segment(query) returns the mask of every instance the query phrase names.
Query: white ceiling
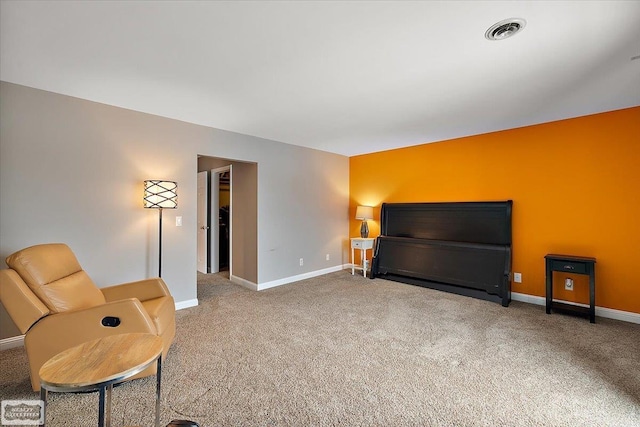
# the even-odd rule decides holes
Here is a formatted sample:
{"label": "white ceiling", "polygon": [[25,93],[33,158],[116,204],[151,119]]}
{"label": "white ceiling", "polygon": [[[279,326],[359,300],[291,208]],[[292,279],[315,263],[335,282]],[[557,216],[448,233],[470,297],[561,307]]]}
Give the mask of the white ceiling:
{"label": "white ceiling", "polygon": [[[2,0],[0,14],[0,76],[2,80],[158,115],[350,156],[528,125],[640,105],[640,60],[630,59],[640,54],[640,1],[478,1],[372,2],[367,1],[271,2],[68,1],[27,2]],[[483,35],[490,25],[513,16],[528,21],[523,32],[503,41],[487,41]]]}

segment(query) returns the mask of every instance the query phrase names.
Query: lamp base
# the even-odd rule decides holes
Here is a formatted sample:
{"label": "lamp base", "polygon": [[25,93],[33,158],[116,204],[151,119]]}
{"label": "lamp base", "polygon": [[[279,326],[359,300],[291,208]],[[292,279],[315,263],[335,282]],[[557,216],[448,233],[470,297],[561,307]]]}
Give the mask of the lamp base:
{"label": "lamp base", "polygon": [[369,230],[368,225],[366,220],[365,219],[362,223],[361,227],[360,232],[362,238],[368,238],[369,232]]}

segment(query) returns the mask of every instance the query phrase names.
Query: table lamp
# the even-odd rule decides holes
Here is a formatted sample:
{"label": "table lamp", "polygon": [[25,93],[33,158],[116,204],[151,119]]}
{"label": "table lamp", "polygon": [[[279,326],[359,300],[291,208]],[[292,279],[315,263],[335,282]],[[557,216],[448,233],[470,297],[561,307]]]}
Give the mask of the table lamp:
{"label": "table lamp", "polygon": [[369,234],[369,230],[367,220],[373,219],[373,207],[367,206],[357,206],[355,218],[362,220],[362,224],[360,229],[360,233],[362,238],[367,238]]}

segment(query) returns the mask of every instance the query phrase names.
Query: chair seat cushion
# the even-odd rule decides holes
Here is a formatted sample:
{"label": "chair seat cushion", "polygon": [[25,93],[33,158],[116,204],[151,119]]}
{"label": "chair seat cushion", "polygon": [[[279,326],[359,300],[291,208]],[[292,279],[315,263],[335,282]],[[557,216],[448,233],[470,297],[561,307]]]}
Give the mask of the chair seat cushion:
{"label": "chair seat cushion", "polygon": [[175,313],[175,306],[173,298],[170,296],[165,296],[156,298],[141,302],[142,304],[152,320],[157,330],[158,335],[162,335],[170,324],[173,322]]}

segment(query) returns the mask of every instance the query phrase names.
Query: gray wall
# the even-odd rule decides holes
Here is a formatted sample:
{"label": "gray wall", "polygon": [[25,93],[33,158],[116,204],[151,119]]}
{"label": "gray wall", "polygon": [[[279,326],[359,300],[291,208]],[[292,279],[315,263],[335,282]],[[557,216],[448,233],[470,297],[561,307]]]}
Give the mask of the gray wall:
{"label": "gray wall", "polygon": [[[196,299],[196,211],[198,154],[257,163],[257,278],[261,284],[347,263],[345,243],[348,237],[348,157],[200,126],[3,82],[0,88],[0,260],[23,247],[46,242],[66,242],[74,250],[84,268],[100,287],[157,275],[157,211],[142,208],[142,182],[146,179],[170,179],[178,182],[179,206],[177,210],[165,210],[163,234],[163,275],[177,303]],[[183,227],[174,226],[177,215],[183,216]],[[243,279],[251,281],[252,272],[247,270]],[[298,258],[305,258],[305,266],[299,267]],[[324,261],[328,252],[332,261]]]}

